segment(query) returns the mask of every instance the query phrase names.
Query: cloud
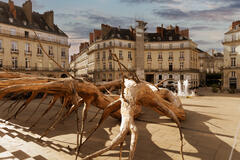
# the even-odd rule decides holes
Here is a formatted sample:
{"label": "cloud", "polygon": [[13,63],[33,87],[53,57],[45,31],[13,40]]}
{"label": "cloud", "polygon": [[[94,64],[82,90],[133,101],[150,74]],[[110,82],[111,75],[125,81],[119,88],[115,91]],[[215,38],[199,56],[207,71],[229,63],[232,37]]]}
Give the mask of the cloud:
{"label": "cloud", "polygon": [[[236,16],[239,14],[240,2],[239,0],[229,0],[227,3],[223,0],[213,0],[209,1],[203,0],[203,2],[201,3],[207,2],[212,4],[216,3],[220,4],[216,6],[218,7],[204,7],[200,5],[202,4],[198,4],[201,9],[195,8],[191,10],[178,8],[177,5],[172,6],[165,6],[165,8],[157,9],[153,9],[153,14],[157,16],[158,16],[172,20],[189,20],[196,21],[200,20],[205,21],[220,21],[218,22],[225,21],[230,21]],[[196,1],[192,1],[191,2],[193,3],[188,5],[190,6],[196,3]],[[186,6],[185,2],[184,5]]]}
{"label": "cloud", "polygon": [[212,30],[216,30],[216,28],[211,26],[204,26],[200,25],[198,26],[193,26],[189,28],[191,32],[192,31],[202,31],[207,30],[208,31]]}
{"label": "cloud", "polygon": [[136,4],[143,3],[172,3],[177,1],[174,0],[120,0],[120,2],[127,3],[132,3]]}

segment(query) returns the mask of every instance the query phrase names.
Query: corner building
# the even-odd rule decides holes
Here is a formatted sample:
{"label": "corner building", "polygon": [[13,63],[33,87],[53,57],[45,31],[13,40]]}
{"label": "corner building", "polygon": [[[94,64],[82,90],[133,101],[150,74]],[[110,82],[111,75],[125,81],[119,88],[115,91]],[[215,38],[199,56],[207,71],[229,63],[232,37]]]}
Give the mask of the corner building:
{"label": "corner building", "polygon": [[9,0],[9,3],[0,2],[0,67],[9,70],[13,71],[24,72],[28,74],[38,74],[46,76],[57,77],[62,77],[66,76],[55,63],[46,56],[43,52],[38,42],[37,38],[35,34],[36,33],[44,49],[49,56],[53,57],[56,62],[66,69],[69,69],[69,51],[68,36],[59,28],[54,23],[54,11],[48,11],[42,14],[32,11],[32,4],[31,0],[26,1],[21,7],[14,5],[13,1]]}
{"label": "corner building", "polygon": [[[102,24],[100,30],[95,30],[91,33],[89,35],[90,42],[87,50],[88,58],[88,64],[87,68],[88,75],[92,77],[96,82],[109,81],[121,78],[122,75],[119,68],[118,64],[112,59],[111,54],[112,53],[116,54],[122,63],[131,71],[136,71],[136,72],[140,78],[152,83],[157,83],[162,80],[167,79],[174,79],[175,81],[188,79],[191,87],[195,87],[199,86],[198,52],[197,48],[197,44],[192,41],[189,37],[189,29],[182,30],[177,26],[170,26],[166,28],[162,26],[156,28],[156,33],[150,33],[146,32],[146,23],[142,21],[137,21],[138,25],[134,28],[124,29],[117,27],[113,27],[108,25]],[[164,85],[168,85],[172,81],[164,82]],[[129,74],[125,72],[124,74]]]}

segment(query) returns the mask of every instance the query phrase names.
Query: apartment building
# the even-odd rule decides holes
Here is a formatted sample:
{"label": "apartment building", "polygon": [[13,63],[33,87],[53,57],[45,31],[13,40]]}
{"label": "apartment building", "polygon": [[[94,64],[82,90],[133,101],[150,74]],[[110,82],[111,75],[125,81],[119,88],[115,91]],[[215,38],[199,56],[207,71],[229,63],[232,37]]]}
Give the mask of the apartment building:
{"label": "apartment building", "polygon": [[32,11],[32,4],[31,0],[26,1],[21,7],[15,6],[13,1],[9,0],[9,3],[0,2],[0,67],[6,69],[13,71],[18,71],[25,72],[31,74],[38,74],[55,77],[66,76],[54,62],[47,57],[43,52],[38,42],[37,37],[40,41],[45,51],[59,64],[64,68],[67,69],[69,68],[69,51],[68,36],[59,28],[54,23],[54,11],[48,11],[42,14],[37,13]]}
{"label": "apartment building", "polygon": [[207,75],[211,75],[212,78],[213,76],[217,78],[220,76],[220,78],[223,71],[223,54],[218,52],[215,53],[213,49],[211,54],[210,54],[207,52],[203,51],[199,49],[197,49],[199,53],[198,52],[199,58],[199,64],[198,62],[199,68],[198,66],[200,73],[200,85],[205,87],[207,79]]}
{"label": "apartment building", "polygon": [[[198,52],[197,48],[197,44],[190,39],[188,29],[182,30],[177,26],[170,26],[166,28],[162,27],[157,27],[155,33],[146,32],[146,23],[142,21],[137,21],[137,25],[135,28],[131,27],[128,29],[123,29],[119,27],[113,27],[108,25],[102,24],[100,29],[96,29],[91,33],[89,35],[89,44],[87,52],[88,60],[87,72],[96,82],[109,81],[121,78],[122,74],[117,63],[113,61],[112,54],[116,54],[122,63],[127,67],[129,71],[135,71],[140,78],[153,83],[156,83],[164,79],[174,79],[173,83],[179,80],[184,80],[188,79],[191,87],[195,87],[199,86]],[[163,85],[167,85],[173,82],[169,81]],[[125,75],[130,73],[124,72]]]}
{"label": "apartment building", "polygon": [[72,71],[72,73],[70,73],[76,77],[88,77],[88,51],[89,43],[87,42],[83,42],[85,43],[81,43],[79,49],[79,53],[75,54],[72,56],[71,57],[70,67]]}
{"label": "apartment building", "polygon": [[224,39],[223,43],[224,47],[224,63],[223,74],[224,72],[223,81],[223,89],[232,89],[240,91],[240,21],[234,21],[231,26],[229,30],[224,34]]}

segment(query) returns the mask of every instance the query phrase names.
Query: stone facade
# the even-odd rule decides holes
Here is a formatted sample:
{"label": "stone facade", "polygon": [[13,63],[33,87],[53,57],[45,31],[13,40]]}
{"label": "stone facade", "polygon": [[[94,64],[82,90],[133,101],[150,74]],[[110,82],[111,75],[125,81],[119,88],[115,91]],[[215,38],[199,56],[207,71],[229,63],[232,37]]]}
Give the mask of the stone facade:
{"label": "stone facade", "polygon": [[[167,28],[157,26],[156,33],[151,33],[145,32],[145,22],[139,21],[136,27],[137,28],[123,29],[106,25],[102,25],[101,30],[98,30],[97,35],[95,35],[96,31],[90,34],[90,43],[88,47],[88,62],[87,71],[89,76],[93,78],[96,82],[109,81],[121,78],[122,75],[117,63],[112,59],[111,55],[112,53],[116,54],[122,63],[131,71],[135,71],[139,70],[138,74],[142,74],[142,78],[153,83],[157,83],[164,79],[174,79],[175,82],[188,79],[191,87],[195,87],[199,86],[199,81],[198,56],[197,44],[192,41],[189,37],[189,30],[180,30],[178,26],[174,27],[170,26]],[[165,82],[164,85],[168,85],[169,82]],[[129,74],[125,72],[124,74]]]}
{"label": "stone facade", "polygon": [[[13,2],[9,3],[0,2],[0,12],[5,12],[0,17],[0,67],[8,70],[15,71],[25,72],[31,74],[40,74],[40,75],[56,77],[64,76],[64,74],[56,64],[45,55],[41,49],[35,34],[36,33],[40,40],[44,49],[49,56],[53,57],[56,62],[66,69],[69,69],[69,53],[68,36],[63,32],[54,24],[53,19],[53,11],[44,13],[44,15],[34,12],[32,12],[32,2],[29,0],[23,4],[23,7],[14,6]],[[11,13],[15,13],[16,11],[16,16]],[[11,4],[11,7],[8,5]],[[8,8],[12,8],[11,10]]]}
{"label": "stone facade", "polygon": [[240,21],[236,21],[232,23],[231,29],[227,32],[225,33],[224,38],[223,44],[224,46],[224,66],[223,73],[224,71],[223,82],[223,89],[235,89],[239,91],[240,91]]}

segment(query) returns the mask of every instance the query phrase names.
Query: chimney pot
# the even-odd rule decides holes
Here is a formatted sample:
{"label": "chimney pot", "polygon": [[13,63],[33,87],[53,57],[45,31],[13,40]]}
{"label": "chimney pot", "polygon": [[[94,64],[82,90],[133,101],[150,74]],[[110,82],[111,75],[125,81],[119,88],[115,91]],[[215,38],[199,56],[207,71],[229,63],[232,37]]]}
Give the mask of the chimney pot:
{"label": "chimney pot", "polygon": [[23,5],[22,7],[24,12],[29,24],[32,24],[32,1],[31,0],[27,0]]}
{"label": "chimney pot", "polygon": [[54,12],[52,11],[46,11],[48,12],[44,12],[43,17],[45,21],[52,30],[54,30]]}

